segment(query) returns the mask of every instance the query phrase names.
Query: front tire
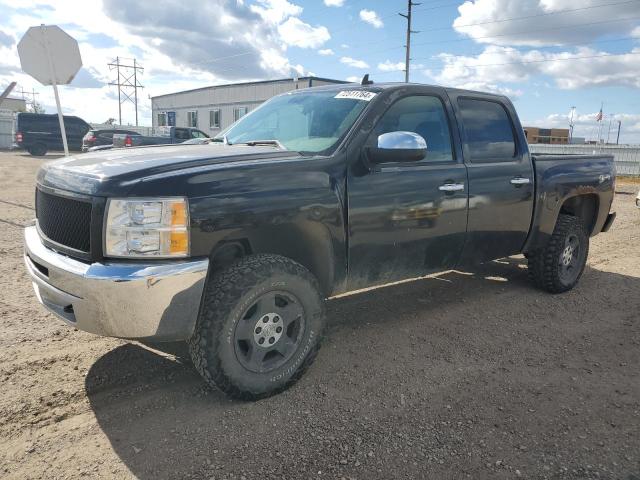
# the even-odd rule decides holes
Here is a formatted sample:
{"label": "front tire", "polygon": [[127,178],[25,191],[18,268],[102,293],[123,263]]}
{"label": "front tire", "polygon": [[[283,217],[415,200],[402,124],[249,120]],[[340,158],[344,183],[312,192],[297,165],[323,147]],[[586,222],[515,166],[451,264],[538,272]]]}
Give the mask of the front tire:
{"label": "front tire", "polygon": [[534,252],[530,252],[528,256],[528,265],[529,275],[536,286],[551,293],[561,293],[573,289],[578,282],[585,268],[589,247],[589,237],[580,218],[562,213],[559,217],[553,233],[547,245],[543,248]]}
{"label": "front tire", "polygon": [[222,271],[213,273],[206,287],[199,317],[194,334],[188,343],[193,363],[206,382],[234,398],[252,400],[266,397],[283,391],[300,378],[313,361],[318,351],[325,324],[324,302],[316,280],[308,270],[292,260],[276,255],[257,255],[244,258]]}

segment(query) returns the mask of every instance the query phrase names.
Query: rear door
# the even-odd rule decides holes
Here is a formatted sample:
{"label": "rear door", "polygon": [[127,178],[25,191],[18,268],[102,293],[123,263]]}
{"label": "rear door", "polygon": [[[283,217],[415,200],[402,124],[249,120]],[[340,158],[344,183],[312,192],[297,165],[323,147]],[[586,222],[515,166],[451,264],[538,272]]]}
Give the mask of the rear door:
{"label": "rear door", "polygon": [[[447,269],[455,265],[460,257],[465,239],[467,216],[467,176],[460,152],[455,149],[457,137],[452,127],[450,105],[442,89],[411,86],[391,102],[389,98],[381,107],[381,111],[369,114],[374,118],[379,115],[379,119],[355,154],[361,159],[351,164],[348,179],[349,273],[348,286],[350,290],[423,275],[428,272]],[[428,147],[426,158],[419,162],[401,161],[363,167],[367,147],[376,145],[378,135],[393,131],[407,131],[419,134],[426,140]]]}
{"label": "rear door", "polygon": [[465,163],[467,167],[469,187],[469,206],[467,239],[460,263],[472,264],[520,253],[528,234],[532,217],[534,186],[534,173],[523,132],[512,105],[506,98],[462,93],[450,94],[461,131]]}

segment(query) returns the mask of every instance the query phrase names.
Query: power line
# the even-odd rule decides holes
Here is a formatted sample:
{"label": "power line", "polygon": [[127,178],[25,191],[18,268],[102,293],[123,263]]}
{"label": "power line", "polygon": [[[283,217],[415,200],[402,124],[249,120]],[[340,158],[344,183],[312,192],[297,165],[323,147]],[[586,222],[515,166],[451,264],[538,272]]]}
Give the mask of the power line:
{"label": "power line", "polygon": [[[495,66],[518,65],[523,64],[544,63],[562,61],[577,60],[598,58],[611,57],[617,57],[631,55],[640,55],[640,52],[627,52],[629,53],[615,54],[603,54],[584,56],[579,56],[551,59],[537,60],[525,61],[509,62],[486,64],[467,65],[469,68],[484,67]],[[376,74],[377,75],[385,75],[404,71],[400,69]]]}
{"label": "power line", "polygon": [[[564,25],[539,29],[535,29],[510,33],[498,34],[479,37],[470,37],[442,40],[438,40],[414,43],[412,45],[413,47],[427,45],[432,45],[474,41],[481,40],[488,40],[496,38],[513,37],[535,33],[569,29],[612,23],[623,22],[640,19],[640,17],[626,17],[628,18],[615,19],[592,22],[578,23]],[[351,45],[353,47],[357,47],[365,45],[369,47],[389,42],[388,38],[380,41]],[[387,51],[405,48],[404,46],[397,46],[384,49],[377,51]],[[454,27],[446,27],[450,30],[454,30]],[[558,44],[560,47],[562,44]]]}
{"label": "power line", "polygon": [[[640,19],[640,17],[631,17],[623,19],[607,20],[601,21],[566,25],[541,29],[537,29],[514,33],[499,34],[481,37],[474,37],[459,39],[446,40],[415,43],[414,46],[428,45],[433,44],[451,43],[467,41],[486,40],[496,38],[516,36],[558,30],[570,29],[571,28],[588,26],[632,20]],[[394,47],[391,49],[397,49],[402,47]],[[555,46],[563,46],[559,44]]]}
{"label": "power line", "polygon": [[640,52],[627,52],[629,53],[617,54],[602,54],[585,56],[581,56],[558,58],[554,59],[534,60],[527,61],[511,62],[488,64],[470,65],[470,67],[481,67],[498,66],[518,64],[524,64],[543,63],[560,61],[575,60],[588,59],[610,57],[615,57],[631,55],[640,55]]}
{"label": "power line", "polygon": [[[636,39],[640,39],[640,36],[629,36],[614,39],[602,40],[598,41],[588,42],[571,43],[563,44],[563,46],[575,46],[579,47],[607,43],[611,43],[624,41]],[[444,54],[449,57],[460,58],[466,58],[472,55],[478,55],[486,52],[469,52],[469,54],[458,55],[450,54]],[[538,47],[525,53],[533,52],[541,50],[545,50],[559,48],[553,44],[552,46],[544,46]],[[414,60],[425,60],[433,58],[433,57],[424,57],[414,58]]]}

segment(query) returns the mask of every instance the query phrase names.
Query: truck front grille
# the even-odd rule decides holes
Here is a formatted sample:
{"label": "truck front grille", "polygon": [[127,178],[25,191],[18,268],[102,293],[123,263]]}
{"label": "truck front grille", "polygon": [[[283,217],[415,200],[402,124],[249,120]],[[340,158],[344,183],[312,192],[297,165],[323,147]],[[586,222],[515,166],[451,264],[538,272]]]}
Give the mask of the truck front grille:
{"label": "truck front grille", "polygon": [[66,247],[86,253],[91,252],[91,224],[92,202],[52,194],[36,189],[36,216],[40,230],[49,240]]}

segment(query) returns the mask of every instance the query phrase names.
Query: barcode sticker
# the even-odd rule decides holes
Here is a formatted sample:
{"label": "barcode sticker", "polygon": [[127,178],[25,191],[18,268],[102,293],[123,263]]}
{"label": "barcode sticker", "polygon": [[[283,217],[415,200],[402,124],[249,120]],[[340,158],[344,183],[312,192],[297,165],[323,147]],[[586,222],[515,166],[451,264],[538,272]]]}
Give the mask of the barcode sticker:
{"label": "barcode sticker", "polygon": [[348,91],[342,91],[337,94],[334,98],[343,98],[360,100],[367,101],[367,102],[374,98],[377,94],[374,92],[359,90],[352,90]]}

